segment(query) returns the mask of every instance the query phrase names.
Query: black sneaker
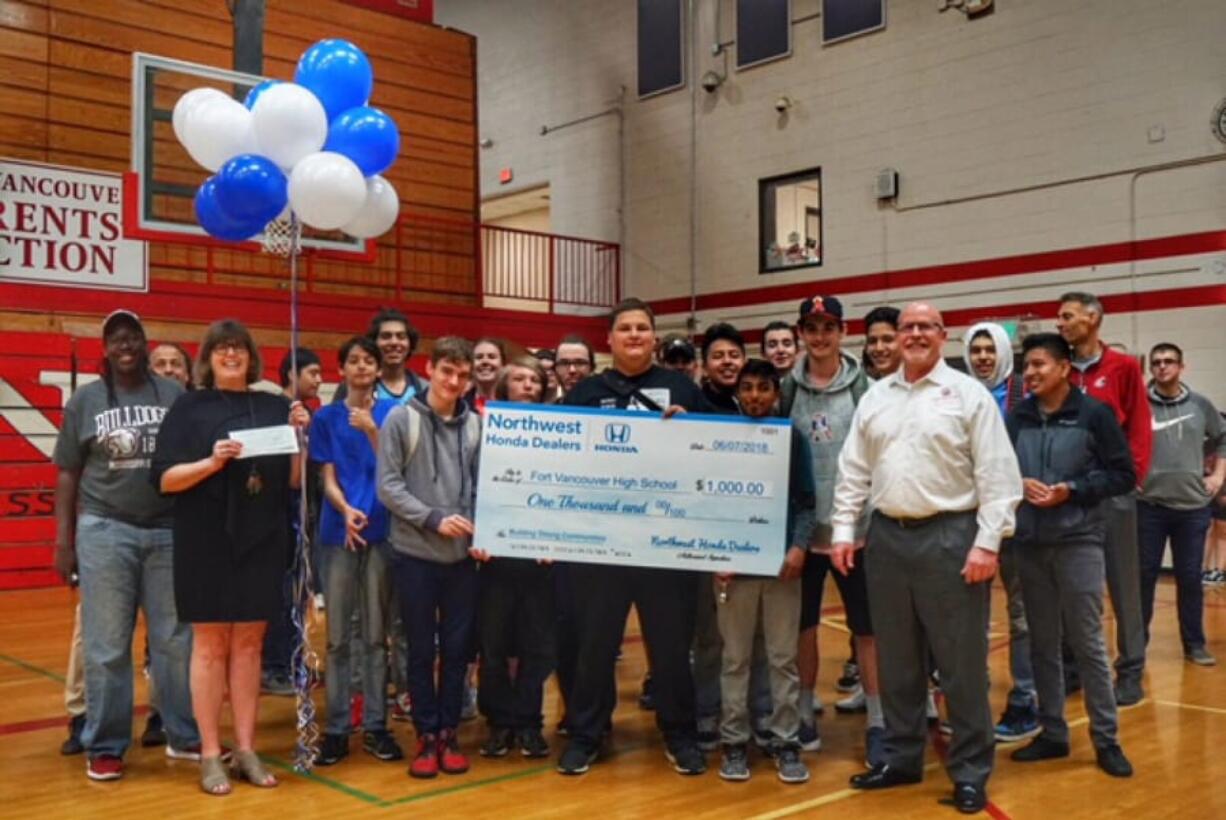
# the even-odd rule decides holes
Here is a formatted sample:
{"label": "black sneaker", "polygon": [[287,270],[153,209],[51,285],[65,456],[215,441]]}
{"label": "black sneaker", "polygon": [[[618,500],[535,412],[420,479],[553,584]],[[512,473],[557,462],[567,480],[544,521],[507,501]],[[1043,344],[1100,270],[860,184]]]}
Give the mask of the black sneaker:
{"label": "black sneaker", "polygon": [[261,676],[261,693],[269,695],[287,697],[296,695],[294,686],[288,675],[283,673],[270,673]]}
{"label": "black sneaker", "polygon": [[1070,747],[1068,743],[1062,743],[1051,740],[1040,734],[1028,744],[1013,751],[1010,756],[1012,760],[1019,762],[1035,762],[1048,759],[1064,758],[1070,756]]}
{"label": "black sneaker", "polygon": [[142,747],[150,748],[167,745],[167,736],[164,730],[163,723],[159,713],[155,710],[151,710],[148,717],[145,728],[140,739],[140,743]]}
{"label": "black sneaker", "polygon": [[562,753],[558,761],[557,770],[564,775],[581,775],[589,771],[591,764],[596,760],[597,750],[589,750],[572,741]]}
{"label": "black sneaker", "polygon": [[1133,768],[1118,744],[1113,744],[1096,749],[1097,766],[1110,776],[1122,778],[1132,777],[1133,773]]}
{"label": "black sneaker", "polygon": [[646,711],[654,711],[656,707],[654,697],[654,688],[652,679],[650,674],[643,679],[641,692],[639,698],[639,707]]}
{"label": "black sneaker", "polygon": [[68,736],[62,744],[60,750],[61,754],[67,756],[81,754],[84,750],[81,740],[81,734],[85,724],[86,718],[85,714],[75,716],[71,717],[68,723]]}
{"label": "black sneaker", "polygon": [[514,743],[514,738],[510,729],[497,727],[491,727],[486,741],[479,750],[479,754],[483,757],[505,757]]}
{"label": "black sneaker", "polygon": [[1144,699],[1144,692],[1140,680],[1136,678],[1121,678],[1116,681],[1115,690],[1116,705],[1121,707],[1134,705]]}
{"label": "black sneaker", "polygon": [[531,728],[519,731],[516,741],[520,748],[523,757],[531,759],[546,758],[550,753],[550,748],[539,728]]}
{"label": "black sneaker", "polygon": [[382,761],[398,761],[404,759],[403,751],[390,731],[386,730],[365,732],[363,746],[364,751]]}
{"label": "black sneaker", "polygon": [[315,765],[324,766],[334,765],[348,756],[349,752],[348,744],[349,740],[348,735],[334,734],[325,734],[318,754],[315,760]]}
{"label": "black sneaker", "polygon": [[689,776],[705,774],[707,767],[705,757],[697,745],[693,743],[682,743],[672,747],[666,748],[666,756],[678,773]]}
{"label": "black sneaker", "polygon": [[858,665],[850,661],[846,661],[843,666],[842,676],[837,681],[836,688],[839,692],[846,693],[851,693],[856,687],[860,685],[860,678]]}

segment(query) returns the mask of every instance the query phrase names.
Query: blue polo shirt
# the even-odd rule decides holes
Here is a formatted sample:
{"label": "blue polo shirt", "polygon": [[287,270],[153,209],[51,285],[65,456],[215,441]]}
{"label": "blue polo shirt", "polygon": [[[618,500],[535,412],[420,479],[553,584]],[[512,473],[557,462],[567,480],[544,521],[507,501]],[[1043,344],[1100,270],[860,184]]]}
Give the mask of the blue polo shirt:
{"label": "blue polo shirt", "polygon": [[[332,464],[339,484],[349,505],[364,512],[368,518],[368,523],[361,536],[370,544],[387,541],[389,528],[388,513],[376,496],[376,453],[366,434],[349,424],[349,409],[343,402],[323,406],[315,415],[310,428],[309,447],[311,459],[322,464]],[[325,496],[320,517],[320,543],[325,546],[343,546],[345,542],[345,518]],[[379,399],[372,406],[372,415],[377,426],[381,427],[388,414],[399,404],[395,400]]]}

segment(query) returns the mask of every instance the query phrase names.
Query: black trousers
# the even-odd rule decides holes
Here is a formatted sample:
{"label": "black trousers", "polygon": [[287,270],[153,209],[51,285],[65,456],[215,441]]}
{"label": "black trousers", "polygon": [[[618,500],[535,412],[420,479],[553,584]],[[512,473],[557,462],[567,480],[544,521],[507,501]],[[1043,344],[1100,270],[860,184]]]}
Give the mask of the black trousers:
{"label": "black trousers", "polygon": [[589,750],[595,750],[616,705],[616,689],[610,686],[631,603],[638,612],[653,681],[657,723],[669,745],[692,742],[695,734],[694,690],[689,660],[697,604],[695,576],[692,572],[637,567],[571,564],[570,571],[576,601],[580,636],[579,659],[568,706],[572,741]]}
{"label": "black trousers", "polygon": [[[479,709],[492,727],[517,730],[543,727],[542,705],[544,684],[554,667],[555,651],[555,595],[551,567],[540,565],[533,561],[509,558],[495,558],[481,567],[479,617],[481,659],[478,698]],[[516,674],[511,674],[509,661],[517,658]]]}

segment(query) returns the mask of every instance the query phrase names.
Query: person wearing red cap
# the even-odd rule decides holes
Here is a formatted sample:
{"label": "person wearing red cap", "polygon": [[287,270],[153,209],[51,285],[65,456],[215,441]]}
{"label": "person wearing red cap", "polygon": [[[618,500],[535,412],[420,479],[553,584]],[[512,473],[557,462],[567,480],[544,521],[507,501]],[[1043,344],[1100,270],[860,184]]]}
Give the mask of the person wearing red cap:
{"label": "person wearing red cap", "polygon": [[190,629],[178,620],[173,593],[173,547],[171,500],[160,496],[149,483],[150,465],[164,414],[183,392],[179,383],[151,374],[145,331],[136,313],[117,309],[103,323],[104,358],[100,379],[78,389],[68,401],[52,459],[58,468],[55,504],[57,526],[55,568],[67,581],[75,569],[80,579],[87,713],[80,741],[88,755],[87,776],[94,780],[115,780],[123,775],[123,757],[130,743],[133,702],[132,642],[137,608],[145,612],[153,677],[158,685],[155,705],[164,720],[169,757],[200,759],[200,735],[192,714],[189,687]]}

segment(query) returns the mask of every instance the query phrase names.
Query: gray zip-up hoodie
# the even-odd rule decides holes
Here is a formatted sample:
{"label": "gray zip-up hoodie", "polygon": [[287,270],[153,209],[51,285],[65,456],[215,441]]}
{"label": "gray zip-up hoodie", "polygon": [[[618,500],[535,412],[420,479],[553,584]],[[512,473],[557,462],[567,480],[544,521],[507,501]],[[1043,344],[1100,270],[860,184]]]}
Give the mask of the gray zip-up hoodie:
{"label": "gray zip-up hoodie", "polygon": [[1205,508],[1211,501],[1203,485],[1205,455],[1216,453],[1220,457],[1226,457],[1226,430],[1217,411],[1208,399],[1182,385],[1178,396],[1171,398],[1162,395],[1151,382],[1148,393],[1152,414],[1153,445],[1150,467],[1139,497],[1142,501],[1177,510],[1191,510]]}
{"label": "gray zip-up hoodie", "polygon": [[[424,393],[391,411],[380,430],[377,464],[377,490],[379,498],[391,513],[390,541],[394,550],[420,559],[442,563],[456,563],[466,558],[471,541],[470,537],[448,538],[438,533],[438,526],[446,516],[457,514],[473,519],[480,444],[479,425],[469,426],[470,409],[461,401],[454,416],[443,420],[429,406]],[[420,414],[419,437],[410,459],[410,412]]]}
{"label": "gray zip-up hoodie", "polygon": [[819,550],[831,546],[831,520],[834,490],[837,478],[839,453],[849,434],[858,397],[867,392],[869,384],[860,363],[846,352],[841,352],[841,368],[831,383],[822,389],[810,383],[807,372],[807,356],[800,356],[788,378],[796,383],[795,397],[790,410],[790,417],[795,427],[808,437],[813,460],[816,502],[815,509],[816,524],[811,547]]}

